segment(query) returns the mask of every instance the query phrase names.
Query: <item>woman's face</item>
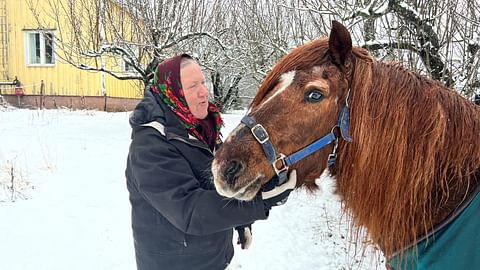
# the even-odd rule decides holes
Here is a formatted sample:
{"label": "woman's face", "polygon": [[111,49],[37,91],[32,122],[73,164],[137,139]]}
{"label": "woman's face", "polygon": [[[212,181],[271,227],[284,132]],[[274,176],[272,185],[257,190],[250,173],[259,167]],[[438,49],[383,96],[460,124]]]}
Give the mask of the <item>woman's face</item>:
{"label": "woman's face", "polygon": [[180,69],[180,78],[184,93],[187,104],[191,112],[196,118],[200,119],[204,119],[208,114],[208,95],[209,93],[205,82],[205,78],[202,71],[200,67],[197,63],[192,62]]}

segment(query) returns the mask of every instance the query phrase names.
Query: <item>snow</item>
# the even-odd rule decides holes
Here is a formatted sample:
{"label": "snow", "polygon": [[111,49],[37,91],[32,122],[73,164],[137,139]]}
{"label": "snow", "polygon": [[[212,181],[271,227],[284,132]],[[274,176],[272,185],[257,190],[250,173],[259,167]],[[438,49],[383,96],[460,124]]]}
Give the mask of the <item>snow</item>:
{"label": "snow", "polygon": [[[375,9],[375,14],[385,14],[389,9],[389,1],[384,1],[382,5],[379,7]],[[373,4],[373,1],[372,2]]]}
{"label": "snow", "polygon": [[388,44],[392,43],[392,41],[387,39],[376,39],[374,40],[368,41],[363,44],[359,43],[359,46],[368,46],[381,45]]}
{"label": "snow", "polygon": [[[65,269],[126,270],[136,269],[130,221],[130,208],[124,176],[125,161],[130,140],[129,113],[110,113],[94,111],[45,110],[26,110],[0,107],[0,137],[2,145],[0,149],[0,229],[0,269],[19,270],[61,270]],[[349,244],[347,216],[342,215],[339,199],[331,193],[332,180],[322,176],[319,180],[320,190],[313,195],[301,190],[292,193],[286,205],[273,208],[268,220],[255,222],[253,226],[253,243],[249,250],[242,250],[237,246],[230,269],[250,270],[273,269],[385,269],[381,257],[373,254],[369,247],[363,256],[360,250]],[[244,112],[223,115],[226,121],[225,135],[235,127]],[[12,166],[14,188],[12,193]]]}
{"label": "snow", "polygon": [[364,16],[368,16],[372,15],[370,13],[370,8],[371,10],[373,3],[374,5],[374,1],[371,1],[367,6],[358,10],[358,13],[363,15]]}
{"label": "snow", "polygon": [[401,1],[400,6],[403,8],[413,13],[416,17],[420,17],[420,15],[416,9],[408,4],[404,2],[402,2]]}

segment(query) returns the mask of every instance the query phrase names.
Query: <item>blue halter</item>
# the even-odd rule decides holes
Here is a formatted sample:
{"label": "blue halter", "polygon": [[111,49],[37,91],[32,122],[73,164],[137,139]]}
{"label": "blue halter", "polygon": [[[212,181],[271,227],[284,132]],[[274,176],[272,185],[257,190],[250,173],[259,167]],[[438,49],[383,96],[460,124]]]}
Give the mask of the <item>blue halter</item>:
{"label": "blue halter", "polygon": [[287,180],[287,176],[289,167],[306,157],[318,151],[328,145],[334,142],[334,147],[332,152],[329,156],[327,162],[328,166],[332,166],[336,160],[337,154],[338,138],[335,134],[334,129],[339,128],[343,139],[348,142],[352,142],[352,139],[349,134],[349,126],[350,118],[349,107],[347,106],[343,107],[340,113],[336,124],[329,133],[298,151],[288,156],[281,153],[278,153],[270,140],[268,133],[264,127],[256,122],[253,118],[247,115],[242,118],[241,122],[251,129],[250,130],[256,140],[260,143],[267,158],[274,169],[279,179],[279,184],[283,183]]}

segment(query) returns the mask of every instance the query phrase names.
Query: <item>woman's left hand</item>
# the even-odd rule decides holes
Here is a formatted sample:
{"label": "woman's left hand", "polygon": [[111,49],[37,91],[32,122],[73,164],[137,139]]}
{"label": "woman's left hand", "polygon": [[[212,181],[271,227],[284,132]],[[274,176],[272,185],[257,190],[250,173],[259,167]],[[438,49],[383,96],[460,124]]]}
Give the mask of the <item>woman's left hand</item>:
{"label": "woman's left hand", "polygon": [[248,225],[244,225],[235,227],[236,232],[237,230],[238,236],[237,244],[241,245],[241,248],[244,249],[248,249],[252,242],[253,241],[252,236],[252,224],[246,224]]}

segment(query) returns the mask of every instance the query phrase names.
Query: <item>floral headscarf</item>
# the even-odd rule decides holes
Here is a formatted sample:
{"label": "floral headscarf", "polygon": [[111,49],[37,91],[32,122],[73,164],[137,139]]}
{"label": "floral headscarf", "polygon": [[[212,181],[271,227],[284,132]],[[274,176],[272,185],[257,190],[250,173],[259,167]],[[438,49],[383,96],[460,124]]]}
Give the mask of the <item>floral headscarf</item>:
{"label": "floral headscarf", "polygon": [[[215,142],[219,140],[221,135],[220,130],[223,124],[218,108],[213,103],[209,102],[207,119],[212,119],[214,133],[209,136],[204,134],[206,132],[200,132],[200,128],[205,122],[194,117],[190,110],[186,101],[180,78],[180,64],[183,57],[188,58],[192,58],[186,54],[181,54],[165,60],[158,65],[154,73],[153,85],[151,86],[150,90],[162,100],[174,113],[179,119],[181,124],[184,126],[191,135],[204,142],[212,148],[212,141]],[[206,136],[211,137],[213,138],[206,138]]]}

